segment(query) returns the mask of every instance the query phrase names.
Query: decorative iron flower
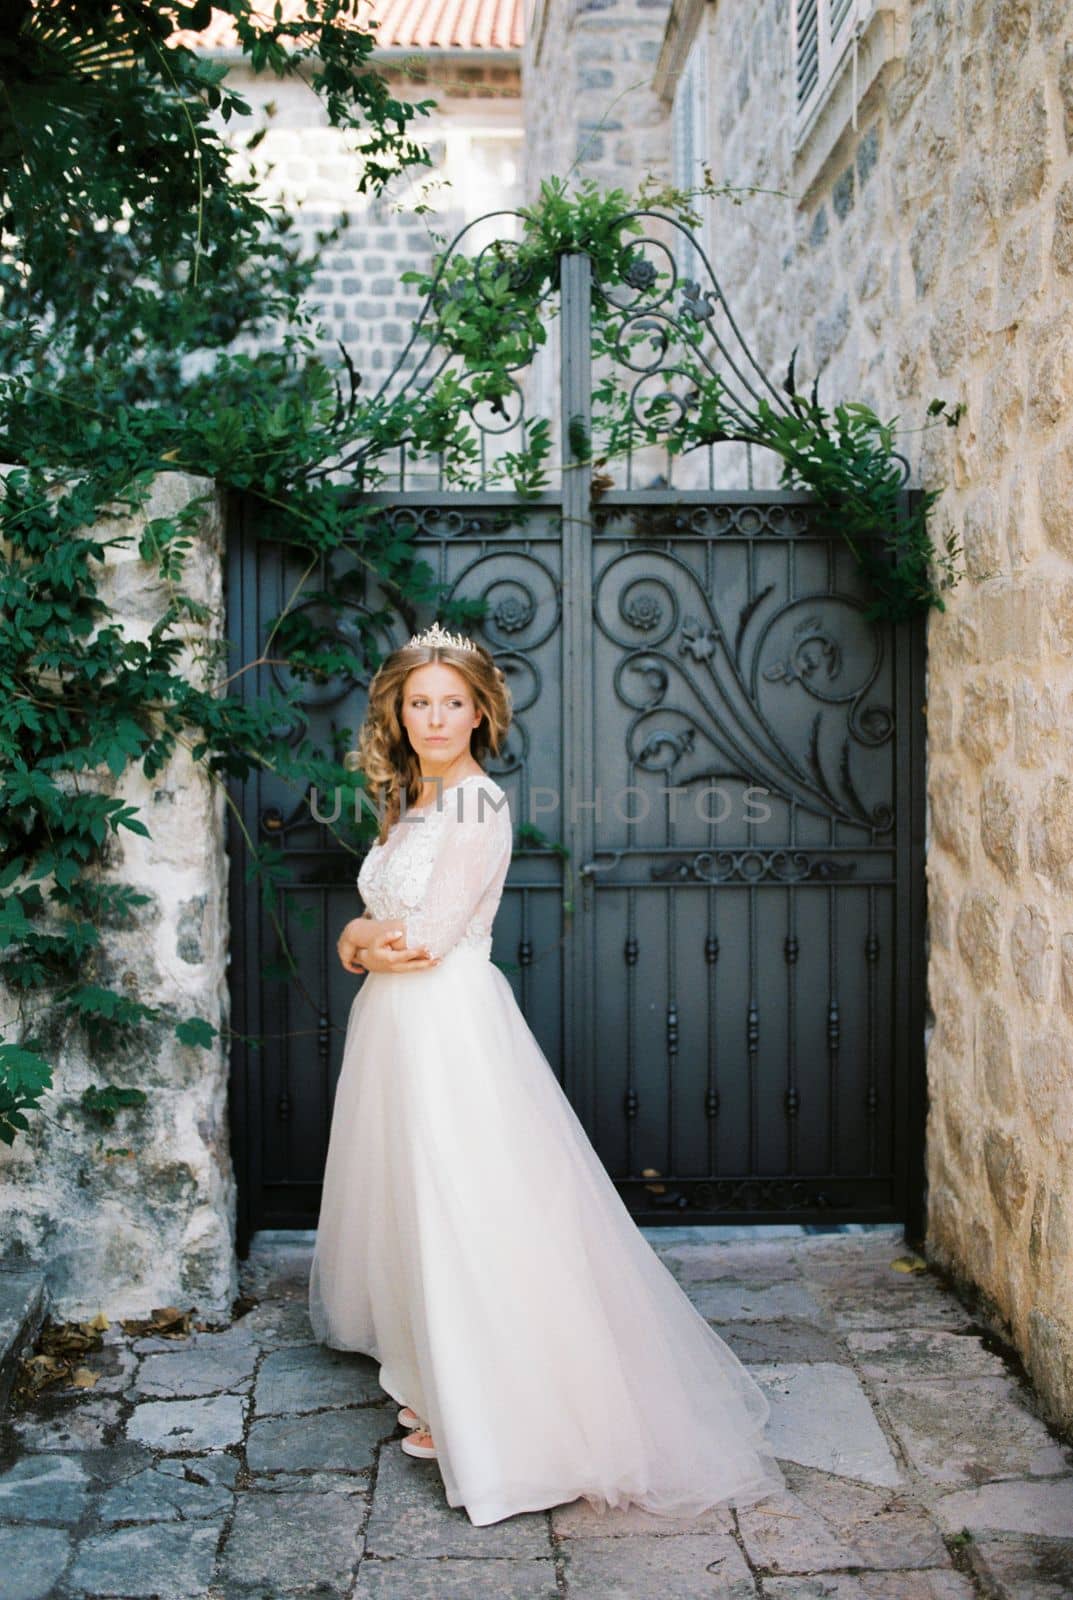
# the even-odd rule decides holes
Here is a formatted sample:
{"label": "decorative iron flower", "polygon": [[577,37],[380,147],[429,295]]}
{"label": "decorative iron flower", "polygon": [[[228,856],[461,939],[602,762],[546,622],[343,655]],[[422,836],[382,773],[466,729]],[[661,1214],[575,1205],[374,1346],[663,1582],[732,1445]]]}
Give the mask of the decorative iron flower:
{"label": "decorative iron flower", "polygon": [[657,626],[662,618],[663,608],[655,597],[650,595],[640,595],[630,599],[624,610],[625,619],[633,626],[644,631],[648,631]]}
{"label": "decorative iron flower", "polygon": [[505,597],[495,608],[494,619],[496,628],[507,633],[518,631],[527,625],[532,619],[533,607],[518,596]]}
{"label": "decorative iron flower", "polygon": [[651,288],[657,277],[657,270],[654,264],[645,257],[639,255],[631,258],[623,273],[623,280],[629,287],[642,291]]}

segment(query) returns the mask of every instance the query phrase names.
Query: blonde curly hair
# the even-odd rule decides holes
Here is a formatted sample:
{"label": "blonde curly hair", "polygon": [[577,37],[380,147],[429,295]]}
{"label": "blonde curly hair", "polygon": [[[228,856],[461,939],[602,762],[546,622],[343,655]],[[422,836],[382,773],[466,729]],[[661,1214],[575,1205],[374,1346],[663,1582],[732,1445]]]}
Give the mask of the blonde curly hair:
{"label": "blonde curly hair", "polygon": [[357,748],[346,757],[346,767],[363,773],[370,798],[377,804],[381,822],[378,840],[381,844],[401,814],[404,793],[408,807],[418,801],[422,788],[420,762],[408,739],[401,715],[406,682],[414,669],[436,662],[456,668],[466,681],[482,719],[470,734],[470,753],[482,766],[487,755],[499,755],[512,718],[512,697],[504,675],[485,646],[474,640],[472,650],[449,645],[405,645],[389,653],[370,682],[367,712],[358,735]]}

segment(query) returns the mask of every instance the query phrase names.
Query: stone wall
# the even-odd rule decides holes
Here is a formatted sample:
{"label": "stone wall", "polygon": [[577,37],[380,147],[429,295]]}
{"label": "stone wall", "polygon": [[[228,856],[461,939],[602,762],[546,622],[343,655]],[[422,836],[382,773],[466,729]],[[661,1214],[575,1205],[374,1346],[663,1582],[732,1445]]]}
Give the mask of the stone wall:
{"label": "stone wall", "polygon": [[594,178],[606,187],[633,189],[645,174],[669,179],[669,128],[667,110],[653,90],[652,79],[670,0],[539,0],[527,31],[523,63],[526,135],[525,189],[530,200],[535,197],[541,179],[550,175]]}
{"label": "stone wall", "polygon": [[[331,127],[320,101],[303,84],[254,73],[242,60],[230,65],[227,82],[252,106],[252,116],[220,127],[240,148],[256,127],[268,130],[253,158],[266,201],[283,205],[294,220],[294,234],[312,251],[317,233],[334,225],[345,211],[350,220],[338,242],[327,251],[312,291],[326,335],[319,352],[336,368],[341,364],[336,340],[345,344],[368,389],[379,384],[401,356],[421,302],[414,287],[401,281],[405,271],[426,271],[443,241],[486,212],[521,204],[522,129],[520,69],[508,55],[501,64],[493,56],[457,62],[413,57],[405,74],[382,64],[392,94],[402,101],[436,100],[433,113],[413,119],[410,136],[429,150],[434,164],[410,168],[375,199],[357,192],[361,164],[352,147],[354,139]],[[488,228],[468,235],[467,248],[479,248],[493,235]]]}
{"label": "stone wall", "polygon": [[[132,1052],[105,1053],[75,1027],[35,1024],[55,1073],[41,1112],[28,1113],[32,1131],[0,1149],[0,1234],[5,1265],[28,1264],[45,1272],[55,1314],[63,1317],[140,1315],[171,1304],[227,1313],[237,1292],[234,1246],[235,1189],[230,1154],[227,1051],[220,1037],[207,1049],[179,1044],[170,1020],[152,1024]],[[181,749],[151,782],[134,765],[116,782],[105,768],[78,778],[134,806],[152,837],[122,831],[109,837],[104,875],[149,895],[129,929],[103,929],[99,950],[87,957],[87,977],[163,1009],[169,1018],[201,1017],[223,1031],[228,1020],[225,801],[222,789]],[[97,523],[102,538],[130,534],[130,543],[107,550],[100,590],[127,638],[146,638],[168,601],[165,588],[137,554],[138,535],[151,517],[169,515],[207,491],[199,539],[188,556],[186,588],[212,610],[208,624],[186,623],[182,670],[190,675],[216,671],[224,627],[221,504],[210,480],[168,472],[158,477],[142,513],[120,524]],[[112,1127],[101,1124],[79,1106],[83,1088],[107,1083],[146,1090],[145,1106],[120,1110]],[[14,1008],[5,995],[4,1016]]]}
{"label": "stone wall", "polygon": [[788,191],[712,206],[717,273],[740,325],[775,378],[797,344],[799,380],[820,374],[820,399],[857,398],[917,429],[933,395],[968,406],[960,426],[904,434],[916,484],[945,488],[933,523],[937,543],[952,531],[963,545],[967,576],[929,622],[928,903],[928,1257],[952,1272],[1017,1348],[1052,1415],[1073,1423],[1073,711],[1073,37],[1068,6],[1048,0],[930,0],[888,7],[860,57],[856,130],[846,72],[812,138],[794,152],[787,1],[705,7],[714,62],[735,64],[712,80],[711,158],[716,177]]}

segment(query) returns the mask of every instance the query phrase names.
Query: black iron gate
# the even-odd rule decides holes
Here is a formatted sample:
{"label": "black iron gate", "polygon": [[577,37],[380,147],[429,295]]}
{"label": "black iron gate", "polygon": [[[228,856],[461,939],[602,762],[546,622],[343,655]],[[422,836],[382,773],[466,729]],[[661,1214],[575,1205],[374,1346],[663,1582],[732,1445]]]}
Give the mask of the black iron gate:
{"label": "black iron gate", "polygon": [[[480,635],[510,679],[516,712],[508,748],[491,772],[509,794],[517,841],[492,949],[540,1043],[631,1210],[641,1222],[904,1221],[911,1239],[922,1236],[924,1116],[923,625],[866,621],[869,591],[842,539],[819,529],[805,495],[752,489],[596,487],[574,444],[585,429],[564,429],[562,487],[528,501],[494,490],[393,489],[362,497],[407,527],[448,595],[488,602]],[[342,972],[333,951],[339,927],[359,910],[354,863],[307,807],[263,774],[233,792],[241,821],[231,831],[233,1129],[240,1188],[240,1250],[255,1227],[314,1227],[345,1021],[358,981]],[[300,573],[240,501],[230,526],[228,599],[237,662],[254,661]],[[563,263],[561,415],[587,424],[590,387],[588,262],[575,255]],[[277,936],[245,874],[247,839],[274,840],[290,869],[283,922],[300,971],[286,981],[273,966]],[[362,721],[363,688],[333,682],[311,693],[304,707],[314,742]],[[312,580],[347,589],[369,617],[385,613],[384,597],[344,545]],[[406,639],[414,618],[383,630],[384,653]],[[274,668],[243,676],[246,693],[262,694]]]}

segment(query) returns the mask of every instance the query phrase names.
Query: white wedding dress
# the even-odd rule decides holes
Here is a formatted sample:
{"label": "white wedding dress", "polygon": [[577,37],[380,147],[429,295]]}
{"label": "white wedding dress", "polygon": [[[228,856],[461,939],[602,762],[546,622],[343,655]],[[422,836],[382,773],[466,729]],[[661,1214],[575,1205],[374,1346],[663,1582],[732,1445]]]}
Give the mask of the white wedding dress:
{"label": "white wedding dress", "polygon": [[510,983],[490,959],[492,926],[512,852],[512,827],[505,792],[486,774],[474,774],[443,790],[438,804],[405,815],[365,859],[357,882],[367,909],[377,919],[404,918],[408,947],[424,943],[443,960],[437,968],[365,976],[351,1009],[335,1101],[309,1290],[309,1307],[316,1338],[328,1347],[367,1353],[378,1361],[382,1389],[429,1422],[448,1504],[463,1507],[474,1525],[583,1498],[599,1509],[634,1504],[653,1513],[689,1517],[726,1501],[741,1507],[780,1490],[785,1480],[764,1435],[769,1401],[738,1359],[703,1318],[639,1232],[517,1005]]}

